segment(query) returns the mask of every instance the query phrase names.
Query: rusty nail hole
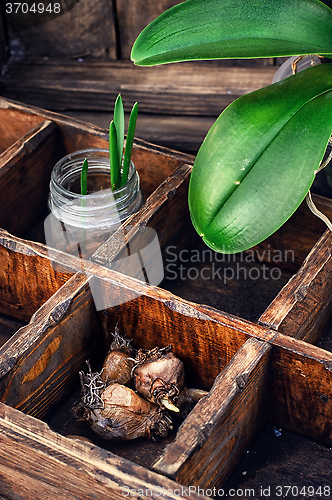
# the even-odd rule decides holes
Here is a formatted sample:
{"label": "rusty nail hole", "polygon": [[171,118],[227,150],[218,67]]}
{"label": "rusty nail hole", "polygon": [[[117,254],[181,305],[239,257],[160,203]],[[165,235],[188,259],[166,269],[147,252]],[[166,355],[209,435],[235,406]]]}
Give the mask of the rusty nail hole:
{"label": "rusty nail hole", "polygon": [[248,380],[248,374],[244,373],[245,374],[239,374],[236,378],[236,383],[237,385],[241,392],[244,389],[246,384]]}
{"label": "rusty nail hole", "polygon": [[329,397],[326,395],[320,395],[319,397],[322,402],[327,403],[329,401]]}

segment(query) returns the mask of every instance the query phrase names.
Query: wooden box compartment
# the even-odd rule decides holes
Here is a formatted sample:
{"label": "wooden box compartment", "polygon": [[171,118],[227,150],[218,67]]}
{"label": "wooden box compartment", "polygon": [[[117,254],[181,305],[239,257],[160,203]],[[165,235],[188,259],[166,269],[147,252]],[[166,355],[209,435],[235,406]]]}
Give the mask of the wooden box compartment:
{"label": "wooden box compartment", "polygon": [[[164,277],[159,287],[195,304],[199,303],[253,322],[259,323],[288,335],[314,343],[321,335],[331,313],[331,235],[323,222],[312,214],[304,201],[289,220],[273,235],[256,247],[234,255],[218,254],[206,246],[193,228],[190,218],[187,197],[191,166],[183,163],[151,196],[144,210],[134,219],[125,224],[121,231],[97,250],[93,258],[94,262],[107,266],[114,260],[126,256],[127,242],[131,242],[132,251],[143,247],[137,227],[141,225],[153,228],[158,236],[164,264]],[[332,203],[330,199],[312,195],[317,207],[328,216],[332,218]],[[123,232],[127,235],[124,241]]]}
{"label": "wooden box compartment", "polygon": [[[64,156],[74,151],[90,148],[108,148],[108,136],[106,131],[92,126],[87,126],[63,116],[29,107],[24,107],[1,98],[0,103],[0,127],[4,129],[0,142],[1,151],[0,160],[2,192],[6,192],[6,197],[2,199],[2,206],[0,218],[0,227],[18,236],[30,236],[30,232],[47,214],[47,201],[51,171],[56,162]],[[133,152],[133,160],[140,175],[142,190],[147,198],[174,170],[182,161],[188,160],[190,156],[178,154],[159,148],[151,149],[148,144],[137,140]],[[33,235],[37,238],[43,238],[42,232]]]}
{"label": "wooden box compartment", "polygon": [[[1,129],[0,180],[1,192],[5,193],[1,198],[0,227],[11,234],[31,241],[31,250],[27,250],[28,254],[41,252],[47,257],[44,246],[34,246],[33,242],[45,243],[43,223],[48,213],[47,201],[51,171],[56,162],[65,155],[80,149],[92,147],[108,148],[108,136],[107,131],[72,120],[60,115],[0,98],[0,125]],[[28,322],[31,316],[61,285],[68,278],[68,273],[54,270],[45,257],[39,267],[36,259],[30,259],[29,267],[25,261],[29,258],[20,252],[20,242],[12,243],[3,230],[3,239],[0,247],[1,257],[1,276],[2,290],[0,302],[0,313]],[[159,147],[153,147],[144,141],[136,140],[133,149],[133,159],[140,176],[141,186],[146,198],[184,161],[190,161],[191,157]],[[22,273],[16,283],[12,279],[12,275],[17,273],[18,268]],[[8,321],[4,319],[3,323],[7,325]]]}
{"label": "wooden box compartment", "polygon": [[[16,498],[41,498],[50,491],[66,498],[105,498],[108,494],[119,498],[130,489],[134,491],[164,487],[168,498],[178,495],[182,485],[206,489],[221,487],[258,432],[267,417],[272,424],[331,446],[331,378],[332,354],[315,346],[204,306],[193,305],[161,289],[148,286],[92,263],[88,273],[76,273],[37,311],[31,322],[16,333],[0,351],[1,395],[1,455],[1,493]],[[149,348],[173,344],[175,351],[185,364],[188,387],[198,387],[210,391],[209,395],[198,404],[187,418],[177,436],[159,443],[139,440],[115,446],[86,433],[71,420],[70,409],[78,394],[78,369],[86,369],[85,360],[89,358],[93,369],[99,368],[106,351],[105,340],[117,322],[136,347]],[[133,299],[101,312],[96,311],[89,284],[91,280],[102,280],[106,293],[130,296],[134,289],[138,295]],[[90,443],[73,439],[73,433],[88,436]]]}
{"label": "wooden box compartment", "polygon": [[[331,288],[331,235],[303,205],[283,228],[261,245],[234,263],[226,262],[227,269],[240,263],[265,299],[253,310],[245,304],[254,292],[235,279],[210,284],[205,278],[218,261],[203,261],[203,249],[191,227],[186,200],[192,158],[136,141],[135,160],[149,196],[141,210],[134,216],[83,264],[79,258],[53,250],[51,257],[44,243],[19,238],[40,221],[46,203],[38,194],[34,216],[21,208],[26,198],[16,189],[16,204],[8,205],[10,197],[1,200],[5,214],[12,213],[0,235],[0,312],[23,324],[0,349],[0,465],[0,493],[15,498],[105,498],[109,496],[120,498],[130,488],[135,492],[162,489],[167,498],[189,495],[180,485],[206,489],[222,486],[265,421],[331,446],[331,380],[332,353],[308,344],[319,339],[330,316]],[[171,344],[185,365],[187,386],[200,388],[210,393],[196,405],[175,436],[175,429],[168,439],[156,443],[144,440],[114,445],[100,440],[71,420],[70,410],[79,390],[79,371],[86,368],[85,360],[90,360],[93,369],[99,369],[108,347],[109,336],[117,323],[135,347],[150,348]],[[3,190],[10,190],[10,174],[14,181],[38,164],[39,174],[45,174],[42,185],[47,187],[51,168],[59,151],[79,149],[83,143],[105,145],[106,132],[54,114],[2,100],[1,109],[9,109],[12,116],[21,111],[43,118],[37,127],[4,151],[1,157]],[[110,263],[124,255],[129,242],[132,250],[141,248],[141,227],[150,227],[157,232],[164,263],[177,264],[167,270],[159,288],[110,269]],[[96,284],[114,301],[114,305],[97,311],[92,292]],[[315,198],[320,209],[331,215],[330,200]],[[257,272],[270,273],[275,268],[279,279],[255,279]],[[171,280],[167,272],[180,273],[180,266],[190,286],[183,286],[184,279]],[[38,151],[45,151],[53,158],[47,166]],[[91,442],[73,439],[73,434],[87,434]],[[192,490],[189,496],[198,497],[197,490]],[[241,301],[246,307],[235,310]]]}

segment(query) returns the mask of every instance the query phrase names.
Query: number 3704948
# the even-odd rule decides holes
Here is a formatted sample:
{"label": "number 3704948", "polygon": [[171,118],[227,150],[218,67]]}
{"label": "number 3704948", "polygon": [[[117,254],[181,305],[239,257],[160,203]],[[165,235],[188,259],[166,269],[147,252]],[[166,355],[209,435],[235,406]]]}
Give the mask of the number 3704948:
{"label": "number 3704948", "polygon": [[38,2],[40,3],[32,3],[30,6],[28,3],[12,2],[7,2],[5,6],[6,12],[8,14],[41,14],[45,13],[54,14],[61,14],[61,3],[54,3],[50,2],[46,3]]}

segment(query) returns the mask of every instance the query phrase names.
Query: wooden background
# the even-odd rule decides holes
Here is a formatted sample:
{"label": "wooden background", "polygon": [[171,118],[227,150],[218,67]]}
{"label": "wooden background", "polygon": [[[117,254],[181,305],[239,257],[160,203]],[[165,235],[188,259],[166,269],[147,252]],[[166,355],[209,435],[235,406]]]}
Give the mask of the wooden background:
{"label": "wooden background", "polygon": [[137,36],[146,25],[168,8],[178,3],[178,0],[61,0],[61,7],[65,13],[39,25],[33,16],[25,14],[9,15],[5,13],[5,2],[2,3],[3,22],[0,26],[0,62],[2,69],[0,80],[0,94],[5,97],[67,114],[102,127],[108,127],[117,93],[122,92],[126,112],[136,100],[139,104],[139,115],[136,136],[147,141],[181,151],[195,154],[211,125],[226,105],[239,96],[269,84],[279,62],[272,59],[239,61],[220,61],[181,63],[148,68],[135,67],[130,60],[131,48]]}
{"label": "wooden background", "polygon": [[[28,21],[18,17],[12,26],[4,11],[5,2],[1,2],[0,17],[0,95],[71,115],[104,127],[108,126],[115,97],[119,91],[123,94],[127,111],[136,99],[140,110],[136,135],[140,138],[186,152],[196,152],[208,129],[225,106],[238,96],[269,84],[280,61],[270,60],[179,64],[158,68],[135,68],[129,60],[131,46],[141,29],[160,13],[178,1],[170,0],[80,0],[71,9],[69,0],[62,2],[68,8],[66,14],[26,30],[14,30]],[[330,449],[286,432],[276,434],[276,429],[269,425],[254,445],[244,461],[240,463],[227,486],[244,488],[265,484],[293,484],[306,480],[308,484],[323,484],[325,471],[330,472]],[[271,454],[270,449],[274,450],[272,464],[269,465]],[[330,345],[322,344],[331,351]]]}
{"label": "wooden background", "polygon": [[[76,58],[81,56],[97,58],[106,60],[129,59],[131,47],[136,37],[145,26],[166,9],[178,3],[179,0],[68,0],[59,0],[63,15],[38,14],[28,14],[20,12],[13,14],[4,14],[8,33],[8,40],[11,52],[14,55],[29,57],[61,57]],[[53,20],[37,25],[40,20],[47,21],[48,18]],[[27,0],[28,5],[35,3],[31,0]],[[44,0],[45,7],[50,2]]]}

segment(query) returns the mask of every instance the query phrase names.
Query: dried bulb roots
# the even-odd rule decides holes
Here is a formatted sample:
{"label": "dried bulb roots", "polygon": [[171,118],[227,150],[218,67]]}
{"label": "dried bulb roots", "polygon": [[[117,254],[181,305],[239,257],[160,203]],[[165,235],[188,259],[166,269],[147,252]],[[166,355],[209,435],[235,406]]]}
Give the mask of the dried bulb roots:
{"label": "dried bulb roots", "polygon": [[93,431],[104,439],[115,441],[124,441],[144,437],[150,439],[158,436],[163,437],[167,436],[168,431],[172,428],[172,423],[171,419],[163,409],[156,405],[146,400],[140,396],[130,388],[115,382],[106,386],[99,373],[92,373],[90,367],[88,374],[80,373],[83,394],[80,409],[80,415],[76,412],[80,419],[86,421]]}
{"label": "dried bulb roots", "polygon": [[101,377],[107,386],[110,382],[116,382],[125,385],[130,385],[132,378],[131,374],[135,363],[133,356],[134,356],[134,352],[130,344],[130,340],[127,339],[119,334],[118,326],[116,324],[113,341],[107,354],[101,371]]}
{"label": "dried bulb roots", "polygon": [[179,411],[176,405],[178,397],[185,387],[185,377],[184,366],[181,360],[171,351],[172,347],[168,346],[167,348],[161,349],[156,348],[147,352],[139,351],[137,358],[138,362],[133,371],[133,380],[136,391],[145,398],[155,403],[163,406],[173,411]]}
{"label": "dried bulb roots", "polygon": [[115,441],[121,440],[125,441],[141,437],[152,439],[159,437],[166,437],[172,426],[172,419],[166,410],[179,413],[181,408],[181,418],[189,410],[191,405],[208,393],[186,388],[184,366],[182,362],[172,351],[172,346],[136,351],[130,346],[130,340],[120,335],[117,325],[113,337],[113,341],[107,354],[100,372],[93,373],[88,362],[88,373],[80,372],[82,395],[80,403],[74,410],[76,417],[88,423],[92,430],[102,438]]}

